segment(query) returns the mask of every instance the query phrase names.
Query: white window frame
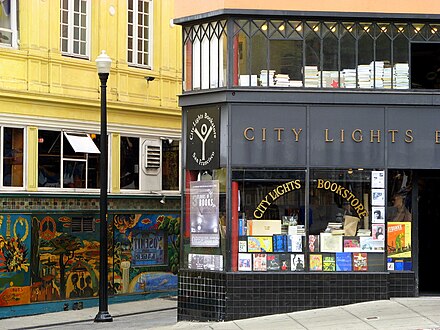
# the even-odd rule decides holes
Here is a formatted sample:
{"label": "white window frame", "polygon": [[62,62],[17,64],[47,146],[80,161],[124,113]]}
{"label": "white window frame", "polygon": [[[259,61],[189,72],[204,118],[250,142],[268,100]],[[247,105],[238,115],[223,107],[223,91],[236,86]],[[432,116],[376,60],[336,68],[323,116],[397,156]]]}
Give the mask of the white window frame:
{"label": "white window frame", "polygon": [[[10,28],[4,28],[0,27],[0,35],[2,31],[3,32],[10,33],[12,34],[12,39],[9,43],[5,43],[0,40],[0,46],[5,47],[19,48],[18,47],[18,34],[17,13],[17,1],[19,0],[10,0]],[[1,4],[0,6],[0,10],[3,11],[3,8]],[[4,12],[1,14],[4,15]]]}
{"label": "white window frame", "polygon": [[[153,59],[152,53],[153,49],[153,12],[153,0],[128,0],[129,3],[131,1],[133,10],[132,11],[133,22],[130,22],[128,17],[127,20],[127,61],[130,66],[134,66],[151,69],[153,66],[152,58]],[[139,15],[146,14],[138,11],[140,1],[143,5],[145,2],[148,6],[148,36],[142,38],[138,35],[138,31],[139,25],[144,30],[146,26],[140,24],[144,23],[138,21]],[[143,44],[146,39],[148,43],[148,49],[141,50],[142,56],[142,61],[140,62],[137,60],[139,51],[138,47],[139,41]],[[133,35],[131,36],[133,40],[132,43],[132,48],[129,48],[128,39],[130,37],[128,33],[128,26],[130,25],[134,26],[132,28]],[[145,52],[148,54],[147,59],[148,63],[144,63]],[[132,60],[130,61],[128,55],[131,50],[132,54]],[[130,12],[132,10],[127,10]]]}
{"label": "white window frame", "polygon": [[[91,0],[67,0],[68,8],[63,8],[64,1],[60,0],[60,50],[63,55],[88,59],[90,58],[90,47],[91,33],[90,29],[91,25]],[[75,4],[77,2],[79,7],[81,11],[81,4],[84,3],[86,4],[85,21],[85,25],[81,23],[81,15],[79,18],[79,25],[75,25],[75,15],[82,14],[74,11]],[[81,45],[79,45],[78,52],[75,52],[74,49],[75,42],[85,42],[85,54],[81,54]],[[63,40],[66,39],[63,35],[63,26],[67,26],[67,50],[63,49]],[[74,34],[75,28],[80,28],[78,39],[74,39]],[[67,10],[67,22],[63,22],[63,12]],[[85,36],[81,39],[81,30],[85,28]]]}

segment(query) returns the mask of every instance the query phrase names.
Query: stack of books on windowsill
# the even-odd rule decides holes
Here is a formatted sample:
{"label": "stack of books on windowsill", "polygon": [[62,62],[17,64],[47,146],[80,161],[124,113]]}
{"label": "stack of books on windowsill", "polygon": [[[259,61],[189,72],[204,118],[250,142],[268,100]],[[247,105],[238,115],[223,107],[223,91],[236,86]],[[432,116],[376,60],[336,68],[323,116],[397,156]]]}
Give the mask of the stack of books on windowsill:
{"label": "stack of books on windowsill", "polygon": [[358,229],[357,234],[357,236],[371,236],[371,230],[367,229]]}
{"label": "stack of books on windowsill", "polygon": [[344,69],[342,70],[343,86],[345,88],[356,88],[356,69]]}
{"label": "stack of books on windowsill", "polygon": [[397,89],[409,89],[409,64],[407,63],[396,63],[394,66],[394,88]]}
{"label": "stack of books on windowsill", "polygon": [[[266,86],[264,87],[271,86],[275,86],[274,78],[275,72],[275,70],[261,70],[260,74],[260,78],[261,86]],[[269,86],[268,84],[269,81]]]}
{"label": "stack of books on windowsill", "polygon": [[289,75],[287,74],[276,74],[275,77],[275,86],[280,87],[289,87]]}
{"label": "stack of books on windowsill", "polygon": [[319,87],[318,72],[318,67],[316,66],[305,66],[304,70],[305,82],[305,87],[310,87],[315,88]]}

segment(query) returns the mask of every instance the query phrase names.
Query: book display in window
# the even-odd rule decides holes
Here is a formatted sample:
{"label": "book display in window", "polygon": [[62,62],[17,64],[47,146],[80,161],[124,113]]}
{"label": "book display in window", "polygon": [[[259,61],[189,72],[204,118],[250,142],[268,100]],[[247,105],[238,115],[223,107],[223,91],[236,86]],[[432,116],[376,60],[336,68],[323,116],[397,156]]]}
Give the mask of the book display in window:
{"label": "book display in window", "polygon": [[267,257],[267,270],[270,271],[279,271],[280,269],[280,259],[278,254],[268,254]]}
{"label": "book display in window", "polygon": [[283,271],[289,271],[291,267],[290,263],[291,263],[290,255],[288,254],[280,254],[279,256],[280,266],[280,270]]}
{"label": "book display in window", "polygon": [[253,270],[256,271],[267,271],[267,254],[263,253],[256,253],[254,254],[253,255]]}
{"label": "book display in window", "polygon": [[353,254],[353,271],[367,271],[368,269],[368,254],[364,252],[357,252]]}
{"label": "book display in window", "polygon": [[309,235],[309,245],[308,243],[309,248],[309,252],[318,252],[320,251],[319,244],[319,235]]}
{"label": "book display in window", "polygon": [[352,253],[346,252],[339,252],[341,253],[336,253],[336,271],[348,271],[346,272],[352,271]]}
{"label": "book display in window", "polygon": [[252,254],[250,253],[239,253],[238,256],[238,270],[241,271],[252,271]]}
{"label": "book display in window", "polygon": [[291,254],[291,270],[294,271],[304,271],[305,269],[305,261],[304,254]]}
{"label": "book display in window", "polygon": [[310,257],[310,271],[322,271],[322,254],[311,254]]}
{"label": "book display in window", "polygon": [[248,252],[273,252],[273,241],[272,237],[267,236],[269,237],[248,237]]}
{"label": "book display in window", "polygon": [[332,272],[336,270],[336,259],[335,254],[323,254],[323,271]]}

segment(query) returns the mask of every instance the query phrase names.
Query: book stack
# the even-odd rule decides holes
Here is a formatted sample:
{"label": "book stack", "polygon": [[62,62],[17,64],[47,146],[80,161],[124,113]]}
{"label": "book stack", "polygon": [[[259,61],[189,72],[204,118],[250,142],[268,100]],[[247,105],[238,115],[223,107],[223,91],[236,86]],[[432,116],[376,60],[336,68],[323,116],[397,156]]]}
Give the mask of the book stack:
{"label": "book stack", "polygon": [[370,77],[371,72],[370,69],[370,65],[358,65],[358,87],[361,88],[365,89],[366,88],[371,88]]}
{"label": "book stack", "polygon": [[319,87],[318,72],[318,67],[316,66],[305,66],[304,70],[305,82],[305,87],[313,87],[315,88]]}
{"label": "book stack", "polygon": [[275,70],[261,70],[260,75],[261,86],[268,86],[268,78],[269,80],[269,86],[274,86],[275,84],[274,80]]}
{"label": "book stack", "polygon": [[275,77],[275,86],[280,87],[289,87],[290,85],[289,79],[289,75],[287,74],[276,74]]}
{"label": "book stack", "polygon": [[356,88],[356,69],[343,69],[342,71],[343,83],[343,87],[346,88]]}
{"label": "book stack", "polygon": [[384,61],[373,61],[370,63],[371,77],[370,81],[371,85],[370,88],[384,88],[384,83],[383,79],[384,73]]}
{"label": "book stack", "polygon": [[329,222],[325,231],[325,232],[329,232],[333,234],[334,235],[343,235],[344,233],[344,229],[342,229],[342,223],[336,222]]}
{"label": "book stack", "polygon": [[289,87],[303,87],[303,82],[300,80],[290,80],[289,83]]}
{"label": "book stack", "polygon": [[396,63],[394,66],[394,84],[393,84],[395,89],[409,89],[409,64],[407,63]]}
{"label": "book stack", "polygon": [[371,230],[367,229],[358,229],[357,234],[357,236],[371,236]]}
{"label": "book stack", "polygon": [[392,69],[390,66],[386,66],[384,67],[383,78],[383,88],[387,89],[391,89],[391,85]]}

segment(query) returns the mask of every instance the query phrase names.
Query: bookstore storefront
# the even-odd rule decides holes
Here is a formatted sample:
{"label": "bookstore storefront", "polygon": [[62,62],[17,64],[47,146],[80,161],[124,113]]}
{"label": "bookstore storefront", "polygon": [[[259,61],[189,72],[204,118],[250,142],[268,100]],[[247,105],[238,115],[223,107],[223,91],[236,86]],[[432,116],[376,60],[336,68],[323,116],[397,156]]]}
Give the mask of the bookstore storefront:
{"label": "bookstore storefront", "polygon": [[[395,78],[400,66],[390,66],[392,81],[382,78],[375,82],[376,62],[368,71],[370,81],[367,91],[359,80],[363,73],[362,68],[354,68],[354,87],[350,91],[340,67],[331,90],[327,88],[323,71],[312,74],[319,89],[309,90],[309,76],[299,68],[301,85],[277,86],[276,77],[255,77],[251,63],[245,75],[235,75],[244,67],[234,61],[235,57],[252,62],[255,58],[251,56],[241,58],[239,44],[226,38],[225,43],[230,52],[218,57],[218,68],[223,68],[223,62],[232,63],[224,77],[226,86],[206,84],[207,91],[193,93],[192,89],[203,89],[204,74],[190,66],[185,71],[187,92],[179,98],[183,111],[184,163],[185,185],[183,194],[181,269],[179,273],[178,320],[228,320],[398,297],[412,297],[427,293],[440,295],[440,287],[431,276],[432,243],[439,226],[433,219],[440,209],[437,205],[440,162],[440,99],[435,91],[425,89],[418,91],[407,68],[404,77]],[[378,59],[378,49],[376,40],[371,44],[373,59]],[[324,68],[325,53],[321,53],[318,68]],[[354,51],[354,63],[360,63],[359,51]],[[411,52],[407,52],[407,63],[411,63]],[[191,63],[201,61],[197,54]],[[214,75],[207,74],[207,82],[211,81]],[[203,57],[203,50],[198,49],[198,54]],[[396,80],[405,84],[397,87]]]}

